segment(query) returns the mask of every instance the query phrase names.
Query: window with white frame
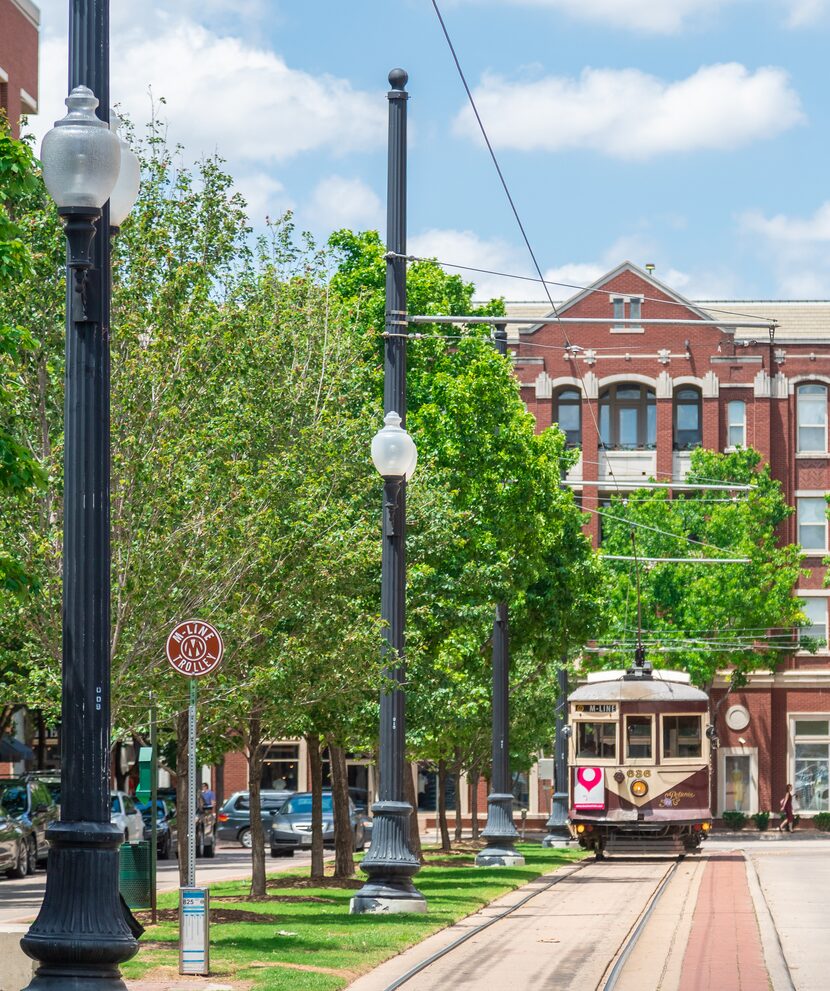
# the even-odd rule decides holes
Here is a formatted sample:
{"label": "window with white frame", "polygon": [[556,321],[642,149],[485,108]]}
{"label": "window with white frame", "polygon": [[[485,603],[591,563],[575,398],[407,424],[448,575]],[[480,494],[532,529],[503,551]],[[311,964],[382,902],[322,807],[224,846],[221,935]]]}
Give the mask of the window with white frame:
{"label": "window with white frame", "polygon": [[576,388],[564,388],[557,393],[554,402],[554,419],[565,434],[567,446],[572,447],[581,445],[581,393]]}
{"label": "window with white frame", "polygon": [[827,503],[823,496],[808,496],[797,498],[798,543],[806,550],[815,550],[824,552],[826,548],[827,516],[826,517]]}
{"label": "window with white frame", "polygon": [[732,448],[746,446],[746,403],[741,400],[732,400],[727,405],[727,447]]}
{"label": "window with white frame", "polygon": [[813,383],[797,386],[797,452],[827,452],[827,390],[825,386]]}
{"label": "window with white frame", "polygon": [[809,625],[799,628],[799,638],[809,637],[826,642],[827,630],[827,598],[822,596],[802,596],[799,602],[800,606],[808,621]]}
{"label": "window with white frame", "polygon": [[830,777],[830,717],[826,714],[805,714],[790,717],[793,762],[791,774],[795,800],[800,811],[811,812],[824,812],[830,810],[830,796],[828,792]]}
{"label": "window with white frame", "polygon": [[[636,326],[636,321],[642,320],[642,297],[610,296],[613,312],[613,318],[615,322],[615,330],[635,329],[640,330]],[[616,323],[627,318],[632,322],[628,324]]]}

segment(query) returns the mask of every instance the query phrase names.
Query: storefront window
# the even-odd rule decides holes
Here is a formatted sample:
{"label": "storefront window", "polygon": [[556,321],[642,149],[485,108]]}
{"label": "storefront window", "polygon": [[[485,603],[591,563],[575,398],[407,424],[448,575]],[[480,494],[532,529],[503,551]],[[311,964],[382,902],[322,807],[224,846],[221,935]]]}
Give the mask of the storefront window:
{"label": "storefront window", "polygon": [[270,790],[284,790],[295,791],[299,790],[299,744],[281,744],[268,747],[263,760],[261,787]]}
{"label": "storefront window", "polygon": [[724,776],[724,811],[739,811],[746,812],[750,811],[751,789],[751,758],[747,755],[735,755],[733,756],[725,756],[723,760]]}
{"label": "storefront window", "polygon": [[577,758],[584,758],[596,757],[602,759],[616,760],[616,723],[608,722],[577,722]]}
{"label": "storefront window", "polygon": [[513,808],[519,811],[523,809],[529,810],[529,776],[527,772],[513,772],[512,779]]}
{"label": "storefront window", "polygon": [[830,778],[830,718],[809,718],[793,720],[794,744],[794,772],[793,779],[795,800],[799,809],[808,812],[830,811],[830,797],[828,793]]}

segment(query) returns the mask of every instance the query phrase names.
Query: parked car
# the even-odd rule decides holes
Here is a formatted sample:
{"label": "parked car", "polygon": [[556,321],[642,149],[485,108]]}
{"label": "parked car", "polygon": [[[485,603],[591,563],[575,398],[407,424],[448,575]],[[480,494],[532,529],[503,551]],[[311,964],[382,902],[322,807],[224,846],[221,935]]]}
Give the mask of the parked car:
{"label": "parked car", "polygon": [[141,814],[137,808],[133,799],[123,791],[112,790],[111,795],[111,821],[122,830],[125,842],[136,842],[142,840],[144,829],[144,824]]}
{"label": "parked car", "polygon": [[29,857],[32,861],[31,870],[37,865],[45,865],[48,856],[49,842],[46,836],[47,827],[59,817],[58,808],[45,784],[27,777],[0,780],[0,799],[7,813],[21,823],[27,836]]}
{"label": "parked car", "polygon": [[[218,814],[218,837],[223,840],[239,842],[243,847],[250,849],[252,845],[250,823],[250,796],[248,791],[240,791],[233,794],[224,804]],[[260,804],[265,821],[263,827],[266,834],[269,827],[269,821],[267,817],[278,811],[288,798],[295,794],[290,791],[263,790],[260,794]]]}
{"label": "parked car", "polygon": [[[217,816],[214,808],[205,808],[201,794],[197,792],[196,811],[196,856],[211,858],[215,856],[217,835]],[[172,812],[173,816],[177,816],[177,789],[171,786],[157,789],[158,800],[164,800]],[[186,842],[186,831],[181,829],[182,843]]]}
{"label": "parked car", "polygon": [[32,771],[26,773],[27,780],[35,780],[45,785],[58,809],[58,813],[60,812],[61,796],[61,779],[59,770],[51,769],[52,770]]}
{"label": "parked car", "polygon": [[371,816],[371,805],[367,790],[362,788],[350,787],[349,792],[350,797],[357,811],[363,818],[364,839],[368,844],[371,840],[373,825],[373,820]]}
{"label": "parked car", "polygon": [[[156,829],[157,859],[166,860],[178,855],[178,832],[175,808],[169,805],[163,799],[157,799],[156,810]],[[137,806],[141,814],[144,825],[143,838],[148,841],[152,840],[151,803],[145,803]]]}
{"label": "parked car", "polygon": [[[296,849],[311,848],[311,814],[312,796],[310,792],[298,792],[285,802],[283,806],[273,815],[269,834],[271,857],[292,856]],[[322,798],[323,826],[323,846],[334,846],[333,797],[331,791],[324,790]],[[349,813],[352,829],[354,850],[359,851],[365,848],[366,838],[363,824],[365,816],[359,813],[350,798],[349,803]]]}
{"label": "parked car", "polygon": [[30,864],[31,839],[24,826],[0,804],[0,870],[6,873],[10,878],[23,878],[32,871]]}

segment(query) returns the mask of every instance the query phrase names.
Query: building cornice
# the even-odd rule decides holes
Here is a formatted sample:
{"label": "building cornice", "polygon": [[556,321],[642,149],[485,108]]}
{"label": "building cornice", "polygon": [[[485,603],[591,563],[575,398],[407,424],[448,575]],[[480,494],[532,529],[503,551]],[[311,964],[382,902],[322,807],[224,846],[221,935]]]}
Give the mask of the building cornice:
{"label": "building cornice", "polygon": [[30,0],[11,0],[12,5],[18,9],[35,28],[39,28],[40,24],[40,9]]}

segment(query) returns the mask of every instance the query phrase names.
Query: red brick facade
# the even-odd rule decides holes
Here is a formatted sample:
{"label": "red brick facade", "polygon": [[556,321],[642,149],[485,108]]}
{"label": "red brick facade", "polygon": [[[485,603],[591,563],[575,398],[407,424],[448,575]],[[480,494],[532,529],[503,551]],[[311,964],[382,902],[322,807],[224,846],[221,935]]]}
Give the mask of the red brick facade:
{"label": "red brick facade", "polygon": [[[688,467],[688,453],[678,448],[675,426],[675,405],[679,389],[690,388],[699,396],[701,444],[720,451],[728,447],[730,401],[744,402],[743,430],[735,430],[742,446],[753,446],[766,458],[790,505],[812,498],[813,513],[823,508],[823,496],[830,491],[830,457],[827,440],[827,403],[830,392],[830,303],[763,302],[693,303],[627,262],[556,309],[560,318],[602,321],[569,323],[551,320],[551,307],[511,304],[509,316],[545,316],[536,326],[510,324],[512,349],[524,399],[540,429],[559,419],[557,399],[560,389],[577,390],[581,397],[581,462],[568,476],[578,490],[583,480],[606,483],[581,489],[582,505],[586,511],[597,510],[602,499],[639,478],[681,482]],[[753,809],[776,809],[786,784],[795,778],[794,714],[819,714],[830,720],[830,654],[825,647],[818,655],[794,654],[785,658],[774,675],[756,677],[747,691],[730,694],[721,711],[742,703],[751,714],[745,730],[731,731],[720,717],[721,747],[734,756],[753,755]],[[653,397],[655,426],[644,443],[614,445],[612,434],[612,399],[607,399],[606,446],[600,444],[600,399],[607,390],[624,383],[644,385]],[[809,597],[819,622],[827,623],[824,557],[828,548],[825,522],[823,544],[805,555],[804,565],[811,573],[800,583],[799,594]],[[812,384],[826,389],[808,408],[802,391],[802,426],[817,423],[814,431],[805,428],[801,434],[814,440],[799,444],[798,387]],[[802,543],[796,514],[782,526],[781,540]],[[588,530],[597,541],[599,516],[592,512]],[[716,779],[713,800],[719,809],[722,802]],[[715,320],[759,326],[710,325]],[[812,722],[800,724],[802,729],[817,729]],[[671,320],[675,323],[650,324],[649,320]],[[633,322],[618,323],[621,314]]]}
{"label": "red brick facade", "polygon": [[14,137],[19,137],[19,119],[22,114],[37,112],[38,87],[38,27],[40,16],[39,10],[31,0],[0,0],[0,106],[8,116]]}

